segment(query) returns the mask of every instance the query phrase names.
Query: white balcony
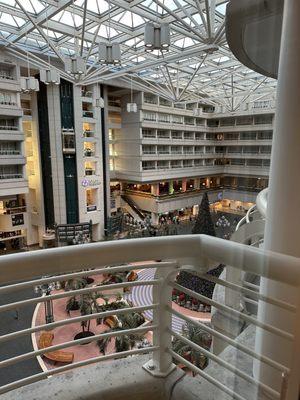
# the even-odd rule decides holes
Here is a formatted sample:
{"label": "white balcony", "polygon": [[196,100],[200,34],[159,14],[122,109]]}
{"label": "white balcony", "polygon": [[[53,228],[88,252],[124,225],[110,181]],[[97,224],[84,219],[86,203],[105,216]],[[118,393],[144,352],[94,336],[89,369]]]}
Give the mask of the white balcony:
{"label": "white balcony", "polygon": [[[296,313],[296,306],[283,300],[262,295],[252,288],[245,288],[243,284],[206,274],[210,269],[219,264],[227,265],[238,274],[246,272],[284,283],[300,290],[300,263],[299,259],[204,235],[188,235],[167,237],[125,240],[64,247],[0,257],[0,296],[9,295],[52,282],[64,281],[87,276],[86,267],[93,269],[93,277],[136,270],[135,262],[139,263],[138,269],[155,270],[153,278],[98,286],[92,285],[72,291],[58,290],[52,291],[49,295],[22,299],[1,306],[0,312],[9,312],[29,305],[36,306],[42,303],[61,301],[68,297],[124,290],[122,288],[152,287],[152,294],[145,305],[128,305],[124,308],[73,316],[3,334],[0,338],[1,345],[13,346],[16,339],[51,330],[55,335],[62,326],[65,331],[73,324],[109,317],[115,318],[134,312],[142,313],[153,311],[148,323],[137,327],[106,331],[74,341],[66,341],[63,337],[45,347],[6,358],[0,362],[3,373],[8,366],[18,369],[21,361],[44,357],[51,353],[64,351],[77,346],[109,338],[153,332],[153,341],[146,347],[129,349],[79,360],[61,366],[55,365],[35,375],[31,375],[29,369],[23,378],[4,385],[0,388],[1,400],[55,398],[59,400],[89,399],[129,399],[147,399],[222,400],[231,398],[239,400],[252,399],[285,399],[286,390],[289,386],[288,376],[295,372],[290,365],[282,365],[271,356],[265,357],[253,350],[253,341],[257,327],[296,347],[299,343],[297,332],[279,328],[256,318],[232,304],[207,297],[202,294],[194,292],[173,281],[180,270],[194,271],[204,279],[214,282],[226,291],[234,292],[238,298],[250,297],[256,301],[263,301],[288,312]],[[219,310],[229,321],[232,316],[244,322],[247,327],[237,339],[228,336],[226,329],[222,332],[172,307],[172,292],[174,288]],[[225,347],[224,352],[217,354],[183,335],[172,322],[172,318],[176,317],[207,334],[214,340],[222,341]],[[184,353],[177,353],[172,345],[173,339],[178,339],[189,347],[205,356],[209,361],[208,367],[201,369]],[[252,375],[252,367],[255,360],[263,362],[278,377],[270,387]],[[189,374],[184,377],[179,365],[186,367],[195,374],[194,378]],[[160,262],[149,262],[159,258]]]}

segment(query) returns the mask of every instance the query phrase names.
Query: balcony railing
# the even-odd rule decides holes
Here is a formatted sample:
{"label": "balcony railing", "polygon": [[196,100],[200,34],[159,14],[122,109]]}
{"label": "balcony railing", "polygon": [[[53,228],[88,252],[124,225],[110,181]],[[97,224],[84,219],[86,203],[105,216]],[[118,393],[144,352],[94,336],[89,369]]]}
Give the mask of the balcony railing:
{"label": "balcony railing", "polygon": [[19,127],[18,126],[10,125],[0,125],[0,130],[15,130],[13,131],[19,130]]}
{"label": "balcony railing", "polygon": [[95,155],[95,151],[89,149],[85,149],[84,152],[84,156],[87,157],[94,157]]}
{"label": "balcony railing", "polygon": [[94,137],[94,131],[91,131],[87,130],[83,132],[83,136],[89,138]]}
{"label": "balcony railing", "polygon": [[4,71],[0,71],[0,79],[12,80],[16,79],[9,73],[11,72]]}
{"label": "balcony railing", "polygon": [[0,155],[21,155],[21,151],[20,150],[12,149],[0,149]]}
{"label": "balcony railing", "polygon": [[86,167],[85,172],[86,177],[88,175],[95,175],[96,172],[95,169],[87,169]]}
{"label": "balcony railing", "polygon": [[23,175],[18,173],[1,174],[0,172],[0,180],[11,179],[18,179],[23,178]]}
{"label": "balcony railing", "polygon": [[85,118],[93,118],[94,116],[93,112],[91,111],[83,111],[82,116]]}
{"label": "balcony railing", "polygon": [[[15,389],[76,368],[117,358],[148,353],[152,354],[152,359],[144,365],[144,369],[152,376],[161,379],[170,375],[175,368],[174,361],[186,367],[198,376],[202,388],[206,380],[224,395],[216,400],[229,397],[238,400],[253,399],[253,394],[262,392],[270,398],[276,400],[286,400],[286,391],[289,387],[289,376],[298,372],[291,367],[281,364],[272,357],[259,354],[249,345],[237,341],[215,328],[187,315],[180,309],[172,307],[172,294],[174,289],[200,302],[215,308],[223,313],[225,319],[234,317],[249,326],[261,329],[294,346],[298,345],[297,331],[291,332],[274,326],[222,302],[186,288],[174,282],[176,275],[183,270],[194,271],[200,277],[240,296],[244,295],[271,305],[282,311],[294,313],[298,310],[295,305],[280,299],[271,298],[243,285],[213,276],[207,273],[215,264],[228,265],[239,273],[246,272],[286,284],[299,290],[300,282],[300,259],[261,250],[248,246],[204,235],[188,235],[167,237],[125,240],[57,248],[4,256],[0,257],[0,295],[8,298],[16,292],[23,292],[40,285],[82,278],[87,275],[86,267],[92,268],[93,277],[105,274],[116,274],[123,271],[133,271],[138,267],[132,263],[139,262],[138,269],[156,269],[153,278],[98,286],[93,285],[80,289],[68,291],[57,291],[46,296],[28,298],[1,305],[0,312],[12,311],[29,305],[33,306],[76,296],[119,291],[124,288],[145,287],[153,288],[152,297],[148,298],[146,304],[129,306],[122,309],[102,311],[87,315],[73,316],[46,324],[36,325],[4,334],[0,338],[0,344],[13,347],[16,339],[33,335],[63,327],[67,329],[70,324],[92,321],[97,318],[116,317],[124,314],[150,312],[152,316],[147,324],[133,328],[104,332],[80,339],[75,342],[62,340],[43,348],[8,357],[0,362],[4,374],[6,367],[18,368],[18,363],[78,345],[90,343],[109,338],[153,332],[153,343],[145,348],[134,348],[124,351],[88,358],[62,366],[57,366],[31,376],[29,371],[26,377],[4,385],[0,389],[1,395]],[[262,362],[279,378],[270,386],[252,376],[252,371],[244,372],[242,368],[215,354],[206,347],[193,342],[191,338],[183,335],[172,322],[173,316],[195,328],[199,329],[214,340],[220,340],[238,352],[252,361]],[[179,354],[172,345],[172,339],[177,339],[209,360],[220,373],[217,378],[210,374],[212,368],[201,369],[183,353]],[[248,397],[241,395],[238,380],[248,387]],[[227,374],[233,374],[234,384],[232,389],[226,380]],[[16,397],[13,393],[11,398],[23,398],[23,396]],[[81,385],[88,380],[83,377]],[[136,361],[135,368],[141,368]],[[149,262],[158,259],[162,262]],[[25,392],[31,395],[31,389]],[[99,380],[103,376],[98,374]]]}

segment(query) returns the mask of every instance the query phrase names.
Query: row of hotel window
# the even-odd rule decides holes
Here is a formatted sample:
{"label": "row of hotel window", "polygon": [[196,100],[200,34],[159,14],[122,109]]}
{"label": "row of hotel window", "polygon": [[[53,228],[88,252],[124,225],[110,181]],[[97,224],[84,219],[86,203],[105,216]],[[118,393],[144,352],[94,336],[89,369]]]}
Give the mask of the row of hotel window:
{"label": "row of hotel window", "polygon": [[216,133],[206,132],[186,132],[182,131],[162,130],[146,129],[142,129],[142,138],[147,139],[162,139],[185,140],[210,140],[214,141],[233,140],[272,140],[273,134],[272,130],[268,131],[262,131],[240,132]]}
{"label": "row of hotel window", "polygon": [[205,124],[209,127],[222,127],[226,126],[247,125],[257,125],[272,124],[273,120],[273,114],[267,115],[244,116],[238,117],[231,117],[219,119],[208,119],[208,120],[201,118],[173,115],[161,113],[149,112],[143,111],[142,115],[142,119],[145,121],[180,124],[191,125],[204,126]]}
{"label": "row of hotel window", "polygon": [[194,160],[187,160],[155,161],[142,161],[142,171],[151,170],[173,169],[178,168],[192,168],[196,167],[217,166],[234,166],[257,167],[270,167],[270,160],[260,159],[232,159],[228,160],[220,159],[196,159]]}
{"label": "row of hotel window", "polygon": [[142,145],[142,155],[171,154],[231,154],[235,154],[239,153],[246,154],[271,154],[271,146],[208,146],[170,146],[162,145],[158,146],[154,145]]}

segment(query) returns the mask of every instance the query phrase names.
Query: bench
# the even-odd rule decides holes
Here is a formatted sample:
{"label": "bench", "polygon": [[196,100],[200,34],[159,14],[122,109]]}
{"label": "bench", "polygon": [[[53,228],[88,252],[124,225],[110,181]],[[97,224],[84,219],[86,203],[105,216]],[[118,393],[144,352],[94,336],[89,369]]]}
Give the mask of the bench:
{"label": "bench", "polygon": [[[57,351],[49,352],[42,355],[46,358],[50,360],[55,362],[68,363],[72,363],[74,358],[74,354],[72,352],[68,352],[59,350]],[[38,341],[38,348],[41,349],[45,349],[51,346],[54,338],[54,334],[51,332],[42,332],[40,337]]]}
{"label": "bench", "polygon": [[118,319],[115,315],[111,315],[111,316],[106,317],[103,322],[107,325],[112,329],[117,328],[119,324],[119,320]]}

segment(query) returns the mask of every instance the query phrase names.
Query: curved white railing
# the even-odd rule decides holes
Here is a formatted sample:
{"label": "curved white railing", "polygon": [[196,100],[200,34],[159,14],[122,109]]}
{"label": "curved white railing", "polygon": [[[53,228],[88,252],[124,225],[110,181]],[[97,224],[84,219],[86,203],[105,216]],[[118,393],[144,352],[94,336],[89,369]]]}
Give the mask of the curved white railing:
{"label": "curved white railing", "polygon": [[[23,300],[0,306],[0,312],[18,309],[23,307],[89,293],[102,292],[144,285],[153,286],[153,298],[150,304],[74,317],[5,334],[0,337],[0,343],[13,344],[13,339],[78,322],[127,313],[153,310],[153,319],[148,325],[126,330],[101,333],[91,337],[62,343],[43,349],[32,351],[0,361],[0,369],[54,351],[105,338],[137,333],[153,332],[153,343],[149,348],[133,349],[117,353],[99,356],[39,373],[5,385],[0,388],[1,394],[42,379],[74,368],[110,359],[143,353],[153,353],[153,359],[143,367],[154,376],[165,377],[175,368],[173,360],[182,363],[234,399],[245,400],[245,398],[219,380],[214,378],[172,350],[172,337],[178,338],[226,370],[267,393],[272,399],[284,399],[283,394],[265,385],[221,358],[176,332],[172,328],[172,315],[176,316],[243,352],[254,359],[258,359],[277,371],[280,380],[282,374],[289,374],[289,368],[269,358],[257,353],[253,349],[235,341],[230,337],[172,308],[172,292],[174,288],[183,293],[220,310],[226,315],[230,315],[261,328],[290,342],[295,340],[293,332],[287,332],[228,306],[184,287],[174,282],[176,276],[181,269],[196,271],[202,278],[239,293],[243,293],[255,301],[261,300],[290,312],[296,312],[296,306],[281,300],[267,297],[250,289],[207,274],[210,268],[221,263],[237,269],[273,279],[300,288],[300,259],[268,252],[248,246],[204,235],[179,236],[126,240],[65,247],[8,255],[0,257],[0,295],[11,293],[45,283],[60,281],[86,276],[88,268],[93,270],[89,273],[95,276],[105,273],[113,274],[122,271],[132,271],[138,267],[131,264],[117,266],[121,263],[140,262],[138,268],[156,268],[156,274],[153,280],[116,283],[108,285],[90,286],[80,289],[55,293],[45,296]],[[158,259],[163,261],[154,263],[146,262]],[[49,277],[38,278],[45,275]]]}
{"label": "curved white railing", "polygon": [[257,208],[260,213],[263,217],[264,218],[266,218],[267,208],[268,192],[268,188],[267,188],[263,190],[258,194],[256,202]]}
{"label": "curved white railing", "polygon": [[266,218],[267,202],[268,188],[266,188],[259,193],[256,200],[256,204],[255,204],[248,210],[246,215],[239,221],[236,227],[235,231],[238,231],[244,224],[248,224],[252,222],[253,216],[255,219],[255,213],[259,213],[262,218],[264,219]]}

